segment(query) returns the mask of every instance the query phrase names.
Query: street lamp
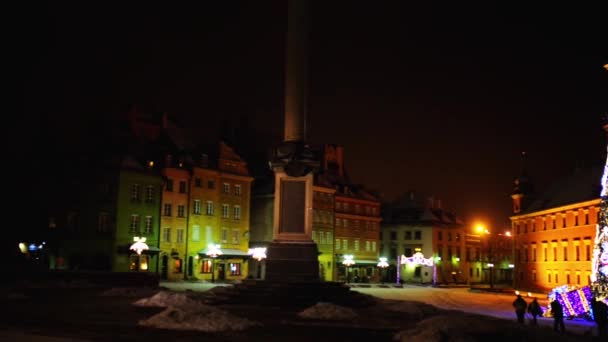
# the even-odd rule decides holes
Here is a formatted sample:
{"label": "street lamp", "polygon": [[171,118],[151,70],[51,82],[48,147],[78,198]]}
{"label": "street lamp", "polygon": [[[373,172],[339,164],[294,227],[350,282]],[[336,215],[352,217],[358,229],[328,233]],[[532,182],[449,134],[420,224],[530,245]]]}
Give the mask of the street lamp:
{"label": "street lamp", "polygon": [[215,271],[214,267],[215,261],[215,259],[219,256],[223,254],[223,253],[220,248],[220,245],[213,244],[209,244],[207,250],[206,255],[212,258],[211,269],[211,279],[212,283],[213,283],[215,279],[215,274],[214,276]]}
{"label": "street lamp", "polygon": [[350,281],[350,275],[349,268],[353,265],[355,264],[354,257],[354,256],[349,254],[343,256],[344,259],[342,263],[345,265],[346,269],[346,283],[349,283]]}
{"label": "street lamp", "polygon": [[267,249],[266,247],[257,247],[249,249],[248,254],[253,256],[252,257],[257,260],[257,278],[261,278],[261,260],[265,259],[267,257],[266,253]]}
{"label": "street lamp", "polygon": [[[381,268],[381,270],[386,269],[389,265],[386,257],[380,257],[377,266]],[[381,282],[384,283],[384,276],[383,271],[381,271],[380,273],[381,278]]]}
{"label": "street lamp", "polygon": [[[133,238],[134,243],[131,245],[129,249],[135,251],[137,254],[137,271],[139,271],[141,267],[141,253],[145,250],[149,250],[149,246],[146,243],[146,237],[141,237],[141,238],[137,236]],[[147,263],[145,264],[146,268],[145,268],[147,271]]]}

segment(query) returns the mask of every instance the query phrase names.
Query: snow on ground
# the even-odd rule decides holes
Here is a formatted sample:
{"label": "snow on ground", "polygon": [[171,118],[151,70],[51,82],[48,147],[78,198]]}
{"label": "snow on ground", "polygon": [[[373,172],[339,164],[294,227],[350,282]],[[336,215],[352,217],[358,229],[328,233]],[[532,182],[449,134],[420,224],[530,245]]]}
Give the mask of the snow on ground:
{"label": "snow on ground", "polygon": [[187,330],[195,330],[209,332],[216,332],[234,330],[239,331],[260,324],[247,319],[234,316],[224,311],[214,307],[206,305],[202,305],[198,307],[179,307],[169,306],[163,311],[147,319],[138,321],[138,325],[164,329]]}
{"label": "snow on ground", "polygon": [[298,316],[304,318],[308,319],[327,320],[348,320],[353,319],[357,317],[357,313],[353,309],[325,302],[319,302],[315,304],[315,305],[305,309],[298,314]]}
{"label": "snow on ground", "polygon": [[138,324],[143,326],[167,329],[184,330],[194,330],[210,332],[215,332],[231,330],[243,330],[256,325],[261,325],[258,323],[247,319],[234,316],[225,311],[210,305],[205,304],[196,293],[182,292],[161,291],[152,296],[138,300],[132,304],[139,306],[165,307],[165,310],[147,319],[138,321]]}

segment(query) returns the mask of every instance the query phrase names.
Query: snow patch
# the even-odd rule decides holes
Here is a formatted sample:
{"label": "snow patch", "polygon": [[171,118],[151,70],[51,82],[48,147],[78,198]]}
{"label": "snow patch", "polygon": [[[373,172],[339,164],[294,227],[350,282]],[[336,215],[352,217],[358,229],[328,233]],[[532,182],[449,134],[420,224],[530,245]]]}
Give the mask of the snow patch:
{"label": "snow patch", "polygon": [[333,320],[346,320],[353,319],[357,317],[357,313],[352,309],[330,303],[324,302],[319,302],[313,306],[306,309],[297,314],[298,316],[303,318],[310,319]]}
{"label": "snow patch", "polygon": [[157,328],[179,330],[193,330],[209,332],[214,332],[227,331],[231,330],[236,331],[244,330],[250,327],[261,324],[252,321],[234,316],[222,310],[206,305],[201,305],[196,308],[190,307],[186,309],[169,306],[163,311],[147,319],[138,321],[138,325]]}

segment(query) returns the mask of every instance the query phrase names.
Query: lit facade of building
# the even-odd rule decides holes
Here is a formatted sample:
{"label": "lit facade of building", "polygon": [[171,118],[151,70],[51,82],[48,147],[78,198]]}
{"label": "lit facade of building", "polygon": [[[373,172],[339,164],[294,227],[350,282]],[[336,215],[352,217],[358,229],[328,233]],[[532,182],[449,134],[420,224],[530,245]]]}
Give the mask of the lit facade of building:
{"label": "lit facade of building", "polygon": [[313,186],[313,216],[312,239],[316,242],[319,253],[319,276],[321,281],[333,281],[335,265],[334,260],[334,199],[335,189],[317,186]]}
{"label": "lit facade of building", "polygon": [[165,164],[162,169],[163,183],[162,199],[160,215],[161,220],[160,225],[160,240],[159,244],[160,252],[159,256],[160,260],[160,266],[159,271],[161,279],[170,280],[180,280],[184,279],[184,269],[186,257],[186,237],[189,211],[188,211],[190,172],[186,169],[182,160],[174,161],[172,155],[167,155],[165,159]]}
{"label": "lit facade of building", "polygon": [[[208,159],[207,155],[203,155],[200,160],[192,169],[190,196],[189,230],[187,243],[188,255],[187,278],[211,280],[239,280],[245,278],[248,273],[248,259],[250,220],[251,184],[254,178],[249,176],[246,163],[226,144],[220,143],[217,165]],[[210,245],[219,245],[222,254],[214,257],[206,253]]]}
{"label": "lit facade of building", "polygon": [[[481,261],[481,240],[469,232],[471,230],[462,220],[452,213],[441,208],[440,202],[431,198],[424,198],[412,191],[395,201],[383,206],[383,221],[381,227],[381,256],[387,257],[390,266],[386,275],[386,281],[399,281],[419,283],[468,283],[481,282],[483,275]],[[433,260],[434,266],[426,266],[412,263],[400,264],[401,256],[412,257],[416,252],[420,252],[426,258]]]}
{"label": "lit facade of building", "polygon": [[518,178],[513,196],[513,215],[511,219],[514,241],[515,269],[514,284],[516,288],[532,290],[546,291],[562,285],[577,286],[590,285],[594,244],[598,215],[600,208],[599,190],[602,168],[579,169],[573,174],[557,182],[539,197],[535,198],[533,193],[524,191],[527,179]]}

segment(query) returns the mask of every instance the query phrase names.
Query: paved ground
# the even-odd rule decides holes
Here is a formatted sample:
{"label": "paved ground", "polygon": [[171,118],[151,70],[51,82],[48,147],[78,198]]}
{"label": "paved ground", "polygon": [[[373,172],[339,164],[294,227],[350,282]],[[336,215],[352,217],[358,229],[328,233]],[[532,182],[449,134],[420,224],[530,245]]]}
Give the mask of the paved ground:
{"label": "paved ground", "polygon": [[[223,308],[244,317],[253,318],[263,323],[263,327],[257,327],[241,332],[215,334],[195,331],[181,331],[146,328],[137,325],[138,321],[160,312],[161,308],[138,307],[131,304],[139,298],[127,297],[103,297],[99,295],[102,289],[88,288],[31,288],[18,291],[24,297],[0,298],[5,314],[0,323],[0,340],[15,341],[46,341],[53,342],[76,341],[198,341],[202,340],[225,341],[357,341],[391,341],[397,331],[415,327],[417,322],[398,315],[368,309],[358,321],[337,323],[317,321],[311,322],[298,318],[295,312],[281,308],[271,308],[260,306],[231,306]],[[509,295],[473,293],[464,288],[447,289],[416,286],[406,286],[402,288],[353,287],[352,290],[387,299],[423,302],[444,309],[465,311],[514,320],[510,304],[514,297]],[[164,283],[160,285],[176,291],[206,291],[217,286],[232,286],[225,284],[181,282],[177,283]],[[591,341],[581,335],[594,328],[591,323],[583,321],[566,321],[567,328],[571,334],[580,334],[580,341]],[[552,321],[548,319],[541,319],[541,325],[548,325]],[[150,289],[150,294],[141,296],[147,297],[159,290]],[[493,338],[494,342],[505,340]]]}

